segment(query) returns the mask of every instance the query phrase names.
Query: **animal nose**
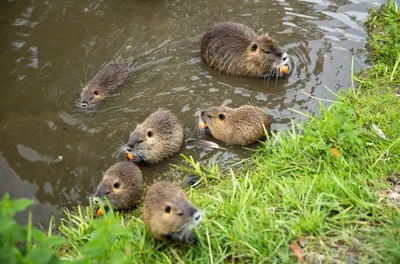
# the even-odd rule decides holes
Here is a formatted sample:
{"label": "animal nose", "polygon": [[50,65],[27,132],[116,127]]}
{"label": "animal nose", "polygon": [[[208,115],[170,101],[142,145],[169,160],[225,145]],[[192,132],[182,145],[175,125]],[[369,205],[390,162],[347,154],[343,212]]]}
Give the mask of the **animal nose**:
{"label": "animal nose", "polygon": [[85,108],[88,107],[88,103],[86,101],[82,101],[81,103],[81,107]]}
{"label": "animal nose", "polygon": [[197,210],[196,210],[193,215],[194,222],[196,223],[200,222],[202,216],[200,212]]}
{"label": "animal nose", "polygon": [[127,145],[127,151],[130,152],[131,152],[134,146],[132,146],[134,145],[130,143],[128,144]]}
{"label": "animal nose", "polygon": [[205,113],[204,111],[201,111],[201,117],[204,117]]}
{"label": "animal nose", "polygon": [[282,56],[282,61],[286,62],[288,60],[288,56],[285,52]]}

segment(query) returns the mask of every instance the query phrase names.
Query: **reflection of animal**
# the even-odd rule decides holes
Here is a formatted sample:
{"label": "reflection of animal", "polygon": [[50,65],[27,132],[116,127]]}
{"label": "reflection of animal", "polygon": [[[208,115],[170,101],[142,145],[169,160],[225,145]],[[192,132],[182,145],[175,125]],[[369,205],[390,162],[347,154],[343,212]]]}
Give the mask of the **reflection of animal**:
{"label": "reflection of animal", "polygon": [[81,96],[81,107],[86,108],[94,105],[98,103],[103,100],[110,91],[114,89],[123,84],[129,73],[130,62],[119,62],[117,63],[108,63],[93,79],[83,90]]}
{"label": "reflection of animal", "polygon": [[128,209],[135,206],[140,202],[142,193],[142,174],[140,170],[136,165],[131,162],[123,161],[125,162],[119,162],[113,165],[106,171],[104,176],[95,193],[95,197],[100,197],[104,204],[104,197],[106,197],[115,210],[119,210]]}
{"label": "reflection of animal", "polygon": [[266,131],[270,130],[270,125],[269,116],[261,108],[249,105],[244,105],[237,108],[232,108],[225,106],[213,107],[206,110],[202,111],[199,120],[200,129],[202,133],[208,133],[217,139],[229,145],[247,145],[253,143],[266,136]]}
{"label": "reflection of animal", "polygon": [[209,66],[217,71],[233,75],[241,75],[253,77],[282,77],[281,67],[284,66],[290,67],[288,55],[276,42],[276,41],[267,35],[259,36],[250,28],[242,24],[230,22],[225,22],[221,23],[217,23],[206,32],[202,39],[201,46],[201,55],[203,59]]}
{"label": "reflection of animal", "polygon": [[183,141],[184,135],[184,131],[182,125],[179,121],[176,116],[172,114],[169,110],[164,110],[160,109],[151,115],[140,124],[136,128],[131,134],[126,147],[126,155],[133,155],[133,162],[139,162],[143,161],[147,163],[153,164],[157,163],[170,156],[178,152]]}
{"label": "reflection of animal", "polygon": [[188,199],[187,196],[181,188],[169,182],[161,181],[152,185],[147,192],[144,203],[143,211],[144,221],[148,229],[157,240],[164,241],[170,240],[188,242],[193,238],[192,231],[200,222],[202,217],[200,212],[193,205]]}

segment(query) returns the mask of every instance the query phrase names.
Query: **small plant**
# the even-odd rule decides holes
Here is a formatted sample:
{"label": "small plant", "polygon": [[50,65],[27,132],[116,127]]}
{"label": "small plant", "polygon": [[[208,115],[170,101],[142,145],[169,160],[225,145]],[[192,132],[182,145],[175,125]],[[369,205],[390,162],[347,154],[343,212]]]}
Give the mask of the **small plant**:
{"label": "small plant", "polygon": [[53,253],[51,247],[55,246],[62,245],[67,241],[61,237],[51,235],[47,235],[41,231],[33,227],[32,226],[32,216],[30,212],[27,226],[20,226],[14,219],[15,214],[24,210],[29,206],[33,204],[33,201],[28,199],[21,199],[11,200],[8,194],[5,194],[0,203],[0,263],[5,263],[9,264],[18,263],[32,263],[37,264],[56,263],[60,262],[59,258]]}

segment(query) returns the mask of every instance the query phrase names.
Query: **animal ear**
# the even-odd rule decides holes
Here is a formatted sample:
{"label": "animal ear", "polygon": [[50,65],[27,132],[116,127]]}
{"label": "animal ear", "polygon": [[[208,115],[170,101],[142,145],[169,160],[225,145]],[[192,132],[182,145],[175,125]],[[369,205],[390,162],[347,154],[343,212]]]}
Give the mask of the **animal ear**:
{"label": "animal ear", "polygon": [[147,135],[150,139],[153,135],[153,134],[152,130],[148,130]]}
{"label": "animal ear", "polygon": [[221,113],[222,114],[218,114],[220,115],[218,116],[220,120],[224,120],[225,119],[225,115]]}
{"label": "animal ear", "polygon": [[258,48],[258,45],[256,43],[252,43],[251,46],[251,50],[252,52],[256,52]]}
{"label": "animal ear", "polygon": [[166,213],[170,213],[171,209],[171,206],[167,205],[164,210],[165,210]]}

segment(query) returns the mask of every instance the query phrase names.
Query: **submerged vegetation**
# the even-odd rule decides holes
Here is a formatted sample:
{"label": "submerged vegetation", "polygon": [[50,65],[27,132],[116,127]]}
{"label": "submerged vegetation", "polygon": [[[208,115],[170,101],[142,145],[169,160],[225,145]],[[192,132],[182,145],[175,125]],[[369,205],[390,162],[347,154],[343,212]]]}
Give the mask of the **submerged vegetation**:
{"label": "submerged vegetation", "polygon": [[[249,161],[223,171],[218,166],[204,167],[189,157],[185,157],[189,164],[187,168],[177,168],[202,177],[199,185],[187,191],[192,202],[204,211],[205,218],[196,231],[199,240],[197,245],[170,246],[164,243],[155,243],[143,223],[140,208],[132,213],[122,214],[110,212],[103,217],[95,219],[93,206],[78,208],[76,212],[67,212],[57,230],[67,239],[67,243],[56,248],[57,255],[63,260],[81,263],[241,263],[288,263],[297,261],[337,263],[400,263],[400,199],[393,182],[388,181],[389,176],[400,182],[400,67],[400,12],[395,1],[391,0],[379,10],[371,10],[367,24],[370,33],[369,46],[373,66],[354,77],[359,86],[337,95],[337,101],[326,107],[321,100],[321,113],[315,117],[306,115],[309,119],[307,123],[295,124],[286,132],[279,132],[269,137]],[[8,244],[1,239],[1,260]],[[6,229],[2,223],[0,232]],[[39,249],[43,246],[35,240]],[[30,241],[26,241],[26,247],[30,246]]]}

